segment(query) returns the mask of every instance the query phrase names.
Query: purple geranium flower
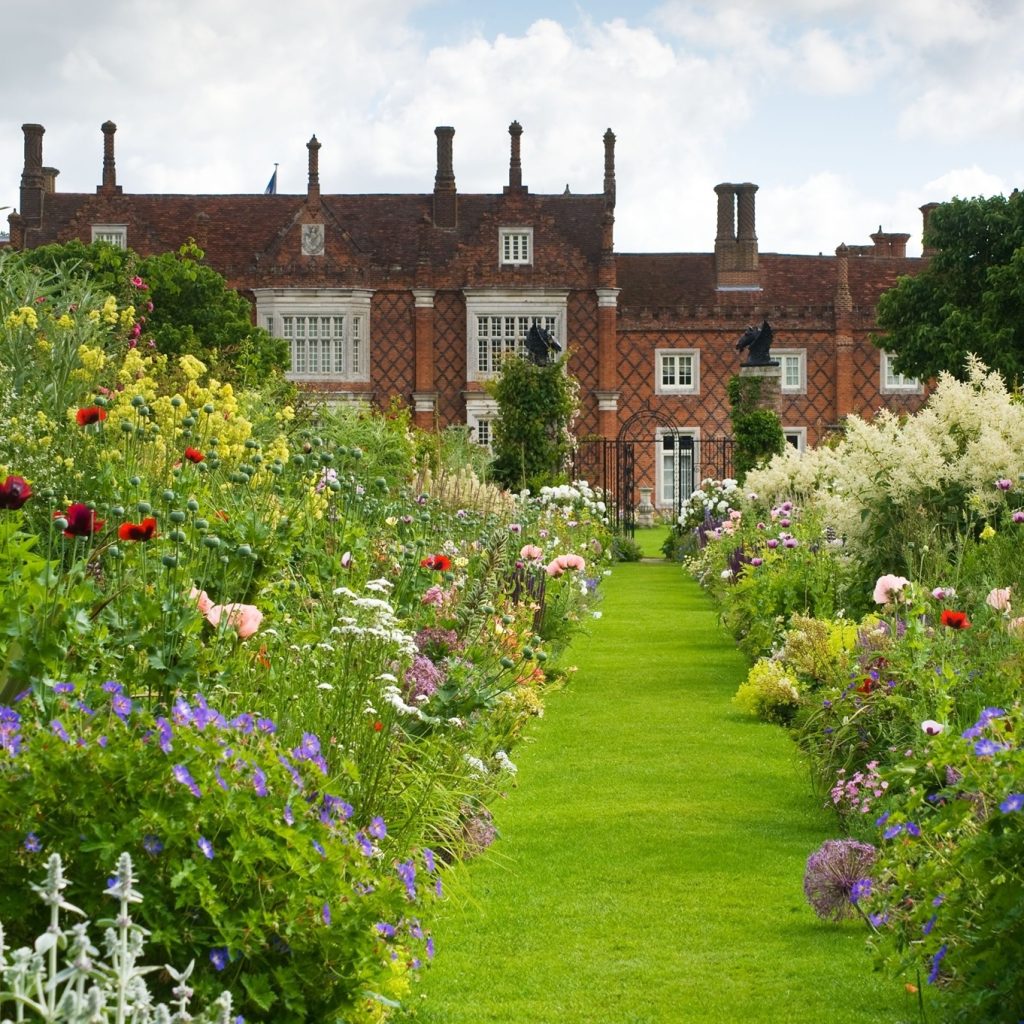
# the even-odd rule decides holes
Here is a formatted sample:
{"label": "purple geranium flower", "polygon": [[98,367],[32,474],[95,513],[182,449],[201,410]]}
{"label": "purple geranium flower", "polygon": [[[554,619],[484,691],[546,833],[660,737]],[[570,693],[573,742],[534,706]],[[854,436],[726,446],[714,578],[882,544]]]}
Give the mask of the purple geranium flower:
{"label": "purple geranium flower", "polygon": [[206,838],[201,835],[197,842],[197,846],[207,859],[214,859],[214,849],[212,843]]}
{"label": "purple geranium flower", "polygon": [[1024,793],[1014,793],[1009,795],[999,804],[1000,810],[1004,813],[1011,813],[1024,810]]}

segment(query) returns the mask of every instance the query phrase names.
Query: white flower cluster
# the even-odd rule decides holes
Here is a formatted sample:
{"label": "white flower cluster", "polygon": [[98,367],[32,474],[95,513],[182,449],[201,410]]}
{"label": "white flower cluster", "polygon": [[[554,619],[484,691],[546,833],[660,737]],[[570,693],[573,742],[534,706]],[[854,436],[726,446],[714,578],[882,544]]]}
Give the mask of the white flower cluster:
{"label": "white flower cluster", "polygon": [[558,505],[563,511],[584,510],[605,522],[607,507],[603,493],[600,489],[591,487],[587,480],[578,480],[570,484],[542,487],[538,495],[531,498],[528,491],[522,492],[521,497],[533,504],[545,508]]}
{"label": "white flower cluster", "polygon": [[677,522],[683,529],[692,529],[704,522],[706,518],[723,519],[736,507],[739,499],[738,484],[735,479],[727,478],[721,480],[706,478],[701,482],[701,486],[682,502]]}
{"label": "white flower cluster", "polygon": [[748,475],[745,483],[770,505],[788,497],[819,513],[852,546],[864,539],[869,525],[860,510],[890,506],[909,509],[943,503],[947,514],[954,505],[984,516],[1008,500],[1005,491],[996,486],[997,479],[1016,481],[1024,468],[1024,407],[1007,389],[999,373],[991,372],[975,357],[968,358],[966,382],[943,373],[925,406],[915,415],[904,417],[882,410],[869,423],[853,415],[846,420],[844,436],[836,443],[798,453],[791,448]]}

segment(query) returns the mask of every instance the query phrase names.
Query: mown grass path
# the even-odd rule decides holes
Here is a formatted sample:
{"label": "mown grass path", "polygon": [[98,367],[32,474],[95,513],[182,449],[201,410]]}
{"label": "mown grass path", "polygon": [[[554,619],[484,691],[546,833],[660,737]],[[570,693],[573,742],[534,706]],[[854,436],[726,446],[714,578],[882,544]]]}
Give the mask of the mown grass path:
{"label": "mown grass path", "polygon": [[727,1022],[877,1024],[907,1019],[911,1008],[891,984],[872,972],[861,925],[819,923],[804,900],[801,886],[805,857],[832,833],[832,819],[813,799],[793,744],[781,729],[749,721],[733,709],[729,701],[746,669],[743,659],[720,629],[711,602],[677,565],[644,563],[620,565],[603,585],[602,617],[575,642],[566,659],[579,667],[566,689],[549,698],[547,716],[531,730],[532,742],[518,749],[519,788],[493,810],[503,837],[490,855],[470,865],[466,882],[470,902],[444,912],[435,930],[439,955],[423,984],[415,1019],[426,1024],[672,1024]]}

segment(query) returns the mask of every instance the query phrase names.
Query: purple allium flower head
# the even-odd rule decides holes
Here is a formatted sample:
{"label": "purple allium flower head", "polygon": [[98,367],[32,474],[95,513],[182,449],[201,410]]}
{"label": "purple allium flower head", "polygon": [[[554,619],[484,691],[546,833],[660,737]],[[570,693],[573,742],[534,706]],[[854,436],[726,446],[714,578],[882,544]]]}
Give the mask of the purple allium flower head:
{"label": "purple allium flower head", "polygon": [[840,920],[852,913],[854,887],[859,884],[862,890],[865,882],[869,884],[869,872],[874,862],[877,852],[874,846],[851,839],[828,840],[808,858],[804,881],[805,895],[818,916],[824,919]]}
{"label": "purple allium flower head", "polygon": [[228,950],[224,947],[216,947],[210,950],[209,957],[212,964],[217,971],[223,971],[228,965],[230,960]]}
{"label": "purple allium flower head", "polygon": [[1000,811],[1005,814],[1011,813],[1024,810],[1024,793],[1011,793],[999,805]]}
{"label": "purple allium flower head", "polygon": [[212,843],[206,838],[201,835],[197,842],[197,846],[207,859],[214,859],[214,849]]}
{"label": "purple allium flower head", "polygon": [[411,665],[405,674],[406,694],[409,699],[432,696],[444,681],[445,673],[440,669],[427,657],[421,654],[415,654]]}

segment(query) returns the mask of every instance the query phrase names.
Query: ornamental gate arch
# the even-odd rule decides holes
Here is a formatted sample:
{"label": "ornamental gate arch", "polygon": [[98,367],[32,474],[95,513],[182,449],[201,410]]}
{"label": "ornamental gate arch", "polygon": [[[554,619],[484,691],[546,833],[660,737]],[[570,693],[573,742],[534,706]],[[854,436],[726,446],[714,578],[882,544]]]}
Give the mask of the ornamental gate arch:
{"label": "ornamental gate arch", "polygon": [[733,438],[701,438],[695,428],[681,427],[648,406],[637,411],[622,424],[615,440],[591,439],[578,441],[573,451],[573,478],[586,480],[604,492],[610,520],[615,531],[632,537],[635,530],[640,487],[650,487],[657,507],[678,517],[683,502],[705,477],[724,478],[733,475]]}

